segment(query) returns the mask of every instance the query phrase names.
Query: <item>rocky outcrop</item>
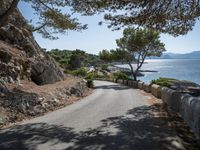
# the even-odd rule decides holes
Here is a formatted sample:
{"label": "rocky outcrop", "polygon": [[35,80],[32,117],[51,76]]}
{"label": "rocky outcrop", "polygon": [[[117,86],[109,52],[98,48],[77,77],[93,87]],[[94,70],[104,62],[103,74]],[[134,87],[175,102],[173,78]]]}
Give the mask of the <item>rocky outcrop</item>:
{"label": "rocky outcrop", "polygon": [[58,65],[55,61],[54,59],[47,55],[45,55],[41,58],[37,58],[31,66],[31,77],[32,81],[39,85],[49,84],[51,83],[55,83],[57,81],[61,81],[64,77],[62,70],[60,69]]}
{"label": "rocky outcrop", "polygon": [[[9,17],[9,21],[7,25],[0,27],[0,68],[2,68],[0,71],[0,78],[3,78],[4,82],[10,83],[14,82],[18,82],[22,79],[27,79],[31,80],[37,84],[41,85],[53,83],[64,79],[64,75],[62,71],[55,61],[49,56],[44,52],[42,50],[35,40],[29,26],[24,18],[18,10],[16,9],[14,13]],[[12,1],[9,0],[7,1],[4,0],[0,2],[0,14],[2,14],[9,6]],[[12,52],[15,51],[15,53]]]}
{"label": "rocky outcrop", "polygon": [[[23,120],[28,117],[32,117],[41,115],[46,112],[54,110],[64,106],[70,103],[75,99],[76,100],[82,97],[87,95],[89,90],[86,86],[86,83],[77,78],[66,78],[61,69],[55,61],[48,55],[43,51],[35,40],[33,35],[26,21],[19,11],[16,9],[13,14],[9,16],[7,25],[0,26],[0,127],[8,123],[12,123]],[[13,0],[0,0],[0,17],[9,7]]]}
{"label": "rocky outcrop", "polygon": [[16,48],[11,46],[5,42],[1,41],[0,42],[0,69],[1,67],[0,74],[0,78],[2,82],[7,83],[19,83],[20,81],[20,79],[25,79],[30,80],[31,63],[29,59],[27,58],[25,53],[24,52],[19,50]]}

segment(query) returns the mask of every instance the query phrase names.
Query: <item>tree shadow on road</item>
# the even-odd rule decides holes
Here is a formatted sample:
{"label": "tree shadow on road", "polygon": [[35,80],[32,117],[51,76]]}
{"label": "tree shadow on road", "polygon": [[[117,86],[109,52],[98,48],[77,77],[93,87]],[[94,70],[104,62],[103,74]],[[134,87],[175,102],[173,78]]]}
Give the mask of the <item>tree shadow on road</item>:
{"label": "tree shadow on road", "polygon": [[119,90],[123,90],[132,89],[130,87],[116,84],[117,85],[101,85],[95,86],[95,89],[108,89]]}
{"label": "tree shadow on road", "polygon": [[[162,105],[153,105],[151,106],[144,106],[138,107],[128,111],[126,115],[122,116],[112,117],[101,121],[101,125],[94,129],[89,129],[86,131],[77,132],[72,128],[65,127],[56,125],[52,125],[44,123],[40,123],[21,125],[16,126],[7,131],[3,130],[0,133],[0,149],[3,150],[26,150],[24,149],[32,150],[36,149],[38,145],[45,144],[49,144],[52,149],[56,149],[59,144],[64,145],[63,148],[58,149],[75,150],[94,150],[98,149],[107,150],[172,150],[197,150],[199,149],[197,141],[193,135],[190,131],[187,126],[186,127],[180,118],[177,119],[169,117],[162,109]],[[178,138],[176,131],[179,131]],[[66,142],[69,144],[65,146]]]}

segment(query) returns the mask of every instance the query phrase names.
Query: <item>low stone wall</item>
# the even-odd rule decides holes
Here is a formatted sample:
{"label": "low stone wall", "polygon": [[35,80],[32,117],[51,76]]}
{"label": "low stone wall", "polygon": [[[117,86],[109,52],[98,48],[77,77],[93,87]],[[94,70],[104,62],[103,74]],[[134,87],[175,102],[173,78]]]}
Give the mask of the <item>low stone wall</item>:
{"label": "low stone wall", "polygon": [[161,87],[158,85],[155,84],[151,85],[151,91],[152,95],[158,98],[161,98]]}
{"label": "low stone wall", "polygon": [[128,81],[130,80],[123,80],[123,84],[126,85],[128,85]]}
{"label": "low stone wall", "polygon": [[180,108],[180,103],[181,95],[182,95],[181,93],[166,87],[163,87],[161,90],[161,98],[165,104],[166,103],[173,111],[178,112],[179,112]]}
{"label": "low stone wall", "polygon": [[156,98],[161,98],[162,100],[167,106],[171,110],[179,114],[189,126],[197,137],[200,139],[200,97],[194,97],[188,94],[181,93],[177,91],[166,87],[162,87],[158,85],[153,84],[153,85],[148,84],[143,82],[133,81],[126,81],[118,80],[117,84],[118,83],[119,83],[130,86],[130,87],[137,88],[143,90],[147,92],[151,92]]}
{"label": "low stone wall", "polygon": [[168,88],[164,87],[163,87],[161,91],[161,98],[167,105],[171,110],[181,115],[181,116],[184,120],[190,127],[197,137],[200,138],[200,97],[194,97],[188,94],[184,94]]}
{"label": "low stone wall", "polygon": [[138,82],[138,88],[142,90],[143,88],[143,86],[144,82]]}
{"label": "low stone wall", "polygon": [[145,92],[150,93],[151,91],[151,84],[145,83],[144,83],[142,87],[142,88]]}
{"label": "low stone wall", "polygon": [[117,83],[123,84],[123,80],[119,79],[118,78]]}
{"label": "low stone wall", "polygon": [[193,97],[187,94],[183,94],[180,99],[180,106],[179,113],[187,124],[189,125],[198,138],[200,138],[200,97]]}
{"label": "low stone wall", "polygon": [[128,82],[128,86],[133,87],[131,88],[137,89],[138,87],[138,81],[134,81],[130,80]]}

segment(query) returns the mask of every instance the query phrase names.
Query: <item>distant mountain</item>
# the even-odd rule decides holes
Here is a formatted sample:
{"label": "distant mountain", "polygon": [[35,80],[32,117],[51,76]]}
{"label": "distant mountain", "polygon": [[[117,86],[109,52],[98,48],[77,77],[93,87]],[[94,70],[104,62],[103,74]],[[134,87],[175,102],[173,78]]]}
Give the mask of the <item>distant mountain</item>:
{"label": "distant mountain", "polygon": [[165,53],[160,57],[150,57],[150,59],[200,59],[200,51],[194,51],[190,53],[181,54],[173,53]]}

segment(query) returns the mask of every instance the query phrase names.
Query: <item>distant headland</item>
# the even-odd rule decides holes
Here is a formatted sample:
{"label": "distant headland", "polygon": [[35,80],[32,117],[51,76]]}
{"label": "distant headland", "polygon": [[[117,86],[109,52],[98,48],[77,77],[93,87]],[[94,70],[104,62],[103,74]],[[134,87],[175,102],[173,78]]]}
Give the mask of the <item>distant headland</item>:
{"label": "distant headland", "polygon": [[194,51],[192,52],[183,54],[173,53],[162,53],[164,54],[160,57],[148,57],[151,59],[200,59],[200,51]]}

